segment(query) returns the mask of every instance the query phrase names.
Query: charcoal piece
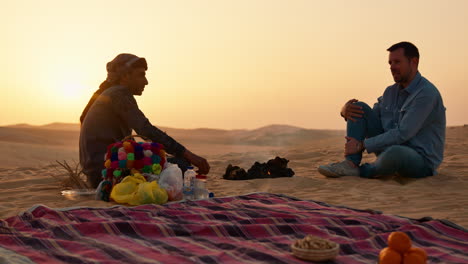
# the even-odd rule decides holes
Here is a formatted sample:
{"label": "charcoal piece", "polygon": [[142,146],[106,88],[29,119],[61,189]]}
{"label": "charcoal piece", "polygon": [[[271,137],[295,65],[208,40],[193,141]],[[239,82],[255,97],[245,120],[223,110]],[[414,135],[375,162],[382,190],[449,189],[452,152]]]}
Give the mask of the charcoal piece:
{"label": "charcoal piece", "polygon": [[224,175],[223,176],[224,179],[231,180],[245,180],[247,179],[247,175],[246,171],[238,166],[233,166],[230,164],[229,164]]}
{"label": "charcoal piece", "polygon": [[275,157],[275,159],[272,159],[265,163],[255,162],[252,166],[246,173],[244,169],[237,166],[233,166],[229,164],[223,177],[224,179],[231,180],[243,180],[261,178],[291,177],[295,174],[293,170],[287,167],[289,160],[285,159],[286,158]]}
{"label": "charcoal piece", "polygon": [[290,160],[284,159],[286,158],[275,157],[275,159],[271,159],[266,163],[262,163],[256,162],[247,172],[249,179],[260,178],[268,178],[287,177],[291,177],[294,175],[294,171],[286,166]]}

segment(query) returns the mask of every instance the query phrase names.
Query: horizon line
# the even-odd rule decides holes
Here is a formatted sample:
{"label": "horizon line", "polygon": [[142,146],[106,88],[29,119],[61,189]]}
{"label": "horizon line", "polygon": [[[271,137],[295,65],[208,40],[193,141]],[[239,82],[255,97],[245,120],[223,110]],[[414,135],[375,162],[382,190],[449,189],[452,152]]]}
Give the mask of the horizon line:
{"label": "horizon line", "polygon": [[[284,124],[271,124],[253,128],[235,128],[231,129],[223,128],[197,127],[199,128],[187,128],[167,126],[162,125],[157,127],[161,127],[167,129],[193,130],[200,130],[204,129],[215,130],[224,130],[229,131],[229,130],[233,131],[238,130],[258,130],[263,128],[274,127],[285,127],[301,129],[306,130],[327,130],[338,131],[345,130],[345,128],[341,129],[323,128],[307,128],[294,125]],[[58,122],[50,122],[52,123],[41,124],[19,123],[12,124],[0,125],[0,127],[21,128],[44,128],[63,125],[67,126],[79,126],[81,123]]]}

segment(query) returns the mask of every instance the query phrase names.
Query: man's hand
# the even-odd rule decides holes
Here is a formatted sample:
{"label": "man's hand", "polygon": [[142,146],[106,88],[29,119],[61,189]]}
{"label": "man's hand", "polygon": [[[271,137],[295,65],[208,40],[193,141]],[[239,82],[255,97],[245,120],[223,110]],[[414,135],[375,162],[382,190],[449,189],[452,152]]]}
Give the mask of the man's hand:
{"label": "man's hand", "polygon": [[198,169],[197,173],[203,174],[205,175],[209,173],[210,167],[206,159],[199,156],[186,149],[183,155],[185,159],[187,159],[191,164],[195,165]]}
{"label": "man's hand", "polygon": [[345,144],[345,149],[344,154],[345,156],[358,153],[363,151],[364,149],[364,145],[363,141],[358,141],[357,139],[350,137],[345,137],[347,141]]}
{"label": "man's hand", "polygon": [[364,112],[362,109],[362,107],[354,104],[355,102],[359,102],[358,101],[357,99],[351,99],[343,106],[341,111],[340,113],[347,121],[348,119],[354,122],[357,120],[352,117],[362,117],[362,116]]}

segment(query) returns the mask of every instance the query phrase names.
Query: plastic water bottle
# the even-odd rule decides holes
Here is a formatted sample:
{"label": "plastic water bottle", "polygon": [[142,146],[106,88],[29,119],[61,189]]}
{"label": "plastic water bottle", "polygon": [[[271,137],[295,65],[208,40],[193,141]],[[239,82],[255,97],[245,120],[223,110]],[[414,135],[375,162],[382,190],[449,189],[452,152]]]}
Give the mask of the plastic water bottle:
{"label": "plastic water bottle", "polygon": [[194,183],[196,175],[196,172],[195,172],[193,167],[192,166],[188,166],[187,169],[184,174],[184,185],[183,189],[184,199],[189,200],[193,200],[194,198]]}
{"label": "plastic water bottle", "polygon": [[206,188],[206,182],[207,176],[205,175],[196,175],[195,186],[195,199],[204,199],[209,198],[209,193],[207,189]]}

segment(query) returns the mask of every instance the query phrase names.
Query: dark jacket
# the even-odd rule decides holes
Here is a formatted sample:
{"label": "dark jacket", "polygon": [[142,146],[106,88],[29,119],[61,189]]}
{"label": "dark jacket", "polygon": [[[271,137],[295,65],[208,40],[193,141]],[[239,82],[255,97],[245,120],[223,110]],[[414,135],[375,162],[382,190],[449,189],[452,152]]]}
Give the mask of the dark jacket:
{"label": "dark jacket", "polygon": [[108,145],[121,140],[132,133],[132,129],[138,134],[147,137],[153,141],[163,144],[167,153],[177,156],[182,156],[185,150],[184,146],[180,144],[164,132],[152,125],[139,108],[135,99],[128,88],[124,86],[118,85],[106,89],[96,100],[90,108],[81,126],[79,145],[80,159],[80,163],[92,186],[97,187],[101,179],[101,172],[104,167],[104,157]]}

